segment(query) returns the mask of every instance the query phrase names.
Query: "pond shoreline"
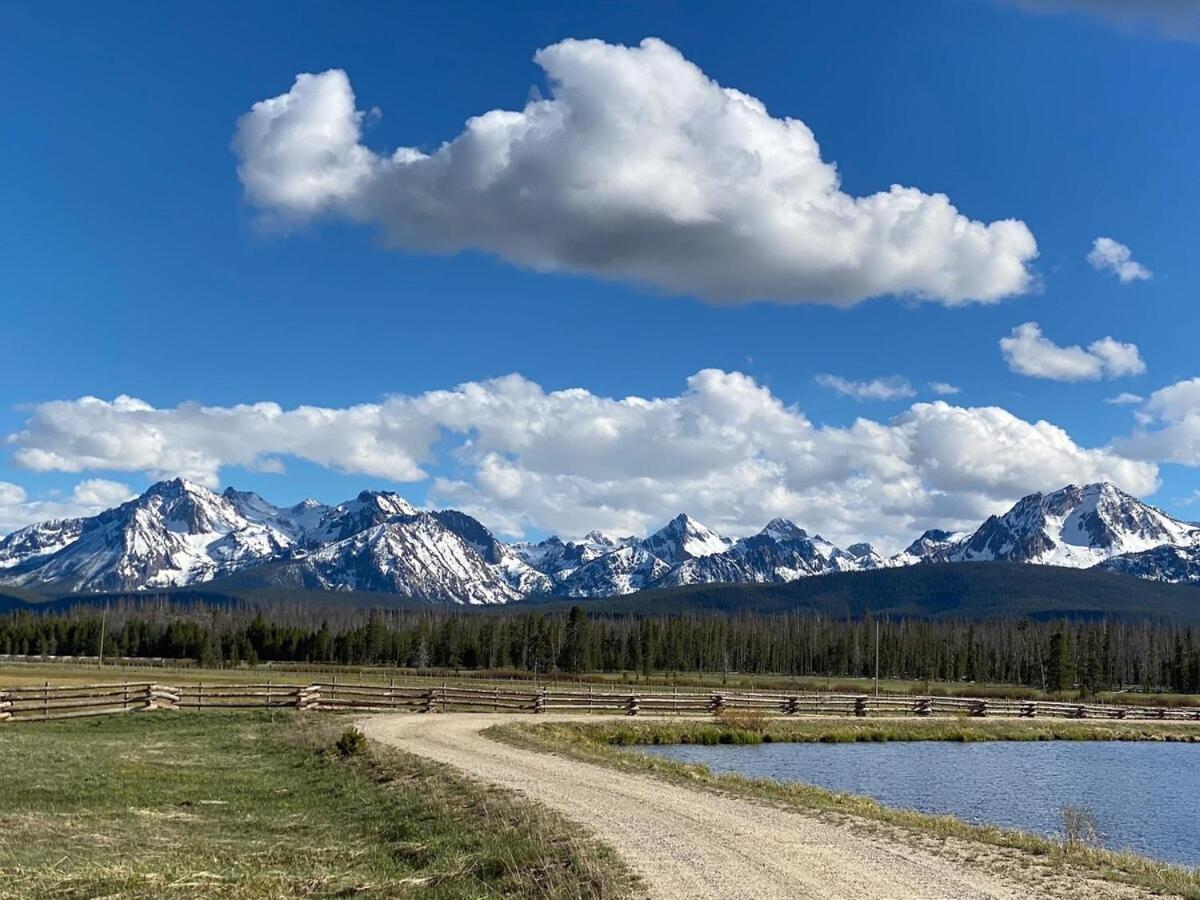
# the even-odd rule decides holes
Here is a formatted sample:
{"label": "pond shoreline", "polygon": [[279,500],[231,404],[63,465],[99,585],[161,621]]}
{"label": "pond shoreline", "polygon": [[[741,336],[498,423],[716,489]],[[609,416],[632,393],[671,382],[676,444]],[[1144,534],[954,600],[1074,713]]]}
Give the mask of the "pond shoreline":
{"label": "pond shoreline", "polygon": [[641,745],[627,750],[681,763],[707,765],[715,774],[731,774],[783,783],[802,783],[838,792],[866,796],[888,807],[916,810],[929,815],[951,815],[970,824],[1019,829],[1052,840],[1070,834],[1114,851],[1138,853],[1173,865],[1200,866],[1200,841],[1192,826],[1191,798],[1200,794],[1200,748],[1181,743],[1113,741],[998,741],[967,743],[939,742],[856,743],[835,745],[813,742],[768,743],[753,745]]}
{"label": "pond shoreline", "polygon": [[488,730],[487,735],[504,742],[628,772],[638,772],[695,789],[738,796],[816,816],[872,834],[883,832],[891,839],[925,848],[976,847],[968,853],[995,854],[1013,869],[1044,869],[1048,878],[1099,879],[1156,894],[1167,894],[1200,900],[1200,871],[1174,866],[1138,855],[1067,844],[1013,829],[971,825],[952,816],[927,814],[885,806],[867,797],[836,792],[805,784],[788,784],[711,772],[706,766],[684,764],[628,752],[621,748],[635,744],[721,743],[779,741],[837,742],[914,741],[1062,740],[1195,741],[1200,735],[1196,726],[1100,723],[935,720],[907,721],[868,720],[854,723],[838,719],[753,723],[749,729],[711,720],[615,722],[548,722],[544,724],[503,724]]}

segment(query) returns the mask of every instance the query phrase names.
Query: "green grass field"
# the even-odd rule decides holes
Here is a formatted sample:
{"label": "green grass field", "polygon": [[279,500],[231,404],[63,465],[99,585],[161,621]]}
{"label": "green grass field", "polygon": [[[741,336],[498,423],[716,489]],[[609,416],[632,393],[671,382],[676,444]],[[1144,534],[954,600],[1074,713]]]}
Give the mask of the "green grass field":
{"label": "green grass field", "polygon": [[220,897],[243,898],[361,896],[605,898],[628,895],[633,883],[618,859],[556,816],[506,793],[485,788],[410,755],[378,746],[346,759],[329,749],[351,722],[343,716],[302,717],[289,713],[159,713],[0,727],[0,897]]}

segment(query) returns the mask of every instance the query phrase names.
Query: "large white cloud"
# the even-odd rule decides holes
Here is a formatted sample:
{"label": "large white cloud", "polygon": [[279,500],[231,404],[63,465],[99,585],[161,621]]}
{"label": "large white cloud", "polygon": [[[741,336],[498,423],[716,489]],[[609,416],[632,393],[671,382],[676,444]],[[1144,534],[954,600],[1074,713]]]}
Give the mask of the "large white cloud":
{"label": "large white cloud", "polygon": [[1145,373],[1146,367],[1137,346],[1107,337],[1094,341],[1085,349],[1078,345],[1060,346],[1045,337],[1037,323],[1027,322],[1013,329],[1010,335],[999,340],[1000,348],[1011,371],[1028,376],[1061,381],[1097,380]]}
{"label": "large white cloud", "polygon": [[381,155],[362,145],[362,119],[347,74],[341,70],[299,75],[288,93],[257,103],[238,123],[234,146],[247,199],[270,216],[293,224],[326,213],[380,226],[392,242],[407,249],[440,252],[477,248],[534,269],[589,273],[728,303],[765,299],[783,302],[819,301],[846,305],[877,295],[900,294],[954,304],[994,300],[1027,290],[1037,243],[1023,221],[976,222],[960,214],[946,195],[900,186],[859,198],[842,192],[836,166],[823,160],[813,132],[800,120],[772,117],[757,98],[718,84],[662,40],[646,39],[637,48],[567,39],[534,55],[547,76],[551,97],[531,99],[521,111],[492,110],[468,120],[462,133],[428,154],[412,147]]}
{"label": "large white cloud", "polygon": [[1200,378],[1192,378],[1175,383],[1154,392],[1138,412],[1139,428],[1135,434],[1118,443],[1124,453],[1132,457],[1196,466],[1200,464]]}
{"label": "large white cloud", "polygon": [[549,392],[517,375],[345,408],[300,407],[288,411],[271,402],[218,408],[191,404],[159,409],[129,398],[58,401],[34,407],[22,431],[10,437],[18,463],[38,470],[117,470],[189,475],[216,486],[222,466],[249,465],[277,469],[280,457],[293,456],[364,476],[399,481],[427,480],[432,502],[467,509],[506,534],[532,527],[572,534],[599,527],[623,533],[644,532],[682,510],[733,533],[745,533],[782,514],[837,540],[870,538],[893,550],[926,527],[968,527],[1031,491],[1106,478],[1139,495],[1155,490],[1158,472],[1153,462],[1130,462],[1106,448],[1081,448],[1064,430],[1045,422],[1028,422],[996,407],[964,408],[941,402],[915,404],[890,422],[859,419],[847,427],[819,426],[745,374],[704,369],[688,379],[686,389],[675,396],[610,398],[579,388]]}
{"label": "large white cloud", "polygon": [[91,515],[129,499],[134,494],[126,484],[93,477],[77,483],[69,495],[51,494],[38,498],[30,498],[24,488],[10,482],[0,481],[0,535],[32,523],[53,519],[70,518]]}

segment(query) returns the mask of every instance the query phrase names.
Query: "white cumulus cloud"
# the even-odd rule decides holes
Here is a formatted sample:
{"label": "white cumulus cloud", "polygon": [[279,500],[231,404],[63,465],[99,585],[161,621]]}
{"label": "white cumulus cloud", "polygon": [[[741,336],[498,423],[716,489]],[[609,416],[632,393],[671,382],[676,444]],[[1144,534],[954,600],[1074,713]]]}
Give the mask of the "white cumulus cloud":
{"label": "white cumulus cloud", "polygon": [[94,514],[129,499],[133,494],[128,485],[104,479],[94,478],[78,482],[68,496],[54,493],[32,500],[23,487],[9,482],[0,481],[0,535],[32,523],[53,519],[72,518]]}
{"label": "white cumulus cloud", "polygon": [[815,377],[817,383],[836,392],[859,401],[868,400],[888,400],[913,397],[916,393],[908,380],[900,376],[894,376],[866,381],[854,381],[830,374],[820,374]]}
{"label": "white cumulus cloud", "polygon": [[1147,369],[1136,345],[1117,341],[1109,336],[1093,342],[1085,349],[1078,345],[1060,346],[1045,337],[1037,323],[1027,322],[1013,329],[1010,335],[1001,339],[999,344],[1004,357],[1011,371],[1028,376],[1061,381],[1099,380],[1144,373]]}
{"label": "white cumulus cloud", "polygon": [[1164,462],[1172,462],[1193,466],[1200,465],[1200,378],[1192,378],[1175,383],[1153,392],[1136,414],[1140,426],[1137,432],[1126,439],[1116,442],[1123,453],[1131,457]]}
{"label": "white cumulus cloud", "polygon": [[1134,405],[1142,403],[1145,399],[1140,395],[1127,392],[1121,392],[1116,395],[1106,398],[1105,402],[1112,405]]}
{"label": "white cumulus cloud", "polygon": [[268,216],[289,224],[328,214],[379,226],[393,244],[409,250],[450,253],[473,247],[535,270],[575,272],[639,283],[720,303],[756,301],[849,303],[892,293],[956,305],[973,301],[991,302],[1029,289],[1037,244],[1026,224],[1017,220],[976,221],[960,214],[946,195],[898,185],[861,198],[843,192],[835,165],[822,159],[817,139],[802,120],[772,116],[758,99],[735,89],[721,86],[661,39],[648,38],[635,48],[590,40],[566,40],[542,49],[533,57],[545,72],[550,96],[533,98],[519,111],[495,109],[469,119],[459,135],[428,152],[407,146],[383,155],[362,144],[362,121],[349,78],[341,69],[298,76],[289,92],[257,103],[239,120],[233,144],[246,197]]}
{"label": "white cumulus cloud", "polygon": [[462,508],[508,535],[531,527],[575,535],[596,527],[624,533],[643,533],[683,510],[733,534],[753,531],[775,516],[787,516],[833,540],[870,539],[895,550],[926,527],[969,528],[1030,491],[1108,479],[1140,495],[1157,487],[1157,467],[1150,461],[1129,461],[1106,447],[1083,448],[1055,424],[1024,421],[1002,408],[960,408],[943,402],[917,403],[888,422],[861,418],[844,427],[818,425],[746,374],[708,369],[689,377],[685,390],[671,396],[610,398],[579,388],[548,392],[518,374],[350,407],[282,407],[271,402],[219,407],[191,404],[159,409],[132,398],[56,401],[33,408],[22,430],[8,438],[18,462],[32,469],[136,471],[158,476],[181,473],[216,486],[222,467],[295,457],[363,476],[428,484],[430,503]]}
{"label": "white cumulus cloud", "polygon": [[962,390],[955,385],[945,382],[939,382],[935,381],[928,384],[929,389],[935,394],[941,396],[950,396],[959,394]]}
{"label": "white cumulus cloud", "polygon": [[1108,237],[1097,237],[1087,256],[1087,261],[1096,271],[1109,272],[1116,276],[1121,283],[1150,279],[1152,275],[1150,270],[1132,258],[1132,252],[1129,247]]}

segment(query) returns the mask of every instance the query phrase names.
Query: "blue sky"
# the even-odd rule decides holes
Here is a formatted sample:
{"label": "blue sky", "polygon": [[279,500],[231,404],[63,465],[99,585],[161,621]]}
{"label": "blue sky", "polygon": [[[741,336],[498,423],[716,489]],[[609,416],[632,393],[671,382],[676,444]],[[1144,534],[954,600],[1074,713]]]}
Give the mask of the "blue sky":
{"label": "blue sky", "polygon": [[[393,4],[202,4],[7,6],[0,15],[0,108],[7,126],[0,147],[6,214],[0,222],[0,287],[7,330],[0,431],[15,435],[45,402],[131,395],[160,410],[190,402],[221,407],[261,401],[339,409],[517,373],[548,391],[579,387],[601,398],[680,396],[692,375],[708,367],[745,374],[817,427],[848,428],[860,417],[886,425],[915,404],[940,399],[960,407],[1002,407],[1020,420],[1054,422],[1078,447],[1096,451],[1135,432],[1188,420],[1186,409],[1105,403],[1122,391],[1143,397],[1196,376],[1194,297],[1200,137],[1192,86],[1200,82],[1200,45],[1150,22],[1136,23],[987,2],[762,4],[747,9],[717,4],[482,4],[399,7]],[[231,145],[239,119],[257,101],[287,93],[298,73],[344,69],[364,117],[363,143],[380,154],[408,146],[430,153],[462,132],[467,118],[494,109],[520,110],[532,95],[552,96],[534,51],[573,36],[632,46],[658,36],[715,81],[760,99],[771,116],[803,120],[841,176],[841,191],[858,198],[900,184],[947,196],[961,214],[979,222],[1020,219],[1037,240],[1030,286],[994,303],[955,306],[885,295],[844,308],[815,304],[705,302],[688,292],[579,273],[537,272],[476,249],[442,256],[387,246],[378,223],[335,213],[273,229],[243,187]],[[424,502],[436,476],[472,483],[481,465],[448,436],[420,463],[429,478],[389,478],[382,469],[302,459],[281,450],[262,466],[222,465],[216,478],[288,503],[308,494],[334,502],[365,486],[390,487]],[[107,479],[138,489],[168,470],[73,456],[40,427],[0,454],[0,481],[10,484],[7,528],[61,500],[83,479]],[[1084,346],[1107,336],[1137,347],[1146,372],[1064,382],[1012,372],[997,342],[1028,321],[1058,346]],[[1002,506],[1020,489],[1053,489],[1026,475],[963,487],[970,499],[903,509],[876,537]],[[1154,502],[1186,518],[1198,483],[1183,434],[1125,455],[1157,468]],[[512,531],[570,530],[580,513],[513,517],[516,504],[555,506],[554,496],[506,498],[472,488],[440,492]],[[636,526],[695,496],[672,481],[653,504],[623,508],[614,496],[574,495],[583,508],[595,501],[600,524]],[[1085,259],[1101,235],[1125,244],[1153,277],[1124,283]],[[894,376],[908,381],[916,396],[857,401],[817,382],[823,373],[859,383]],[[719,489],[698,503],[735,530],[772,502],[734,503]],[[788,510],[836,532],[867,526],[823,511],[807,481]],[[74,461],[32,465],[24,447]],[[938,399],[929,382],[953,383],[961,392]],[[553,474],[570,476],[570,460],[559,460]],[[1130,488],[1147,494],[1144,471]]]}

